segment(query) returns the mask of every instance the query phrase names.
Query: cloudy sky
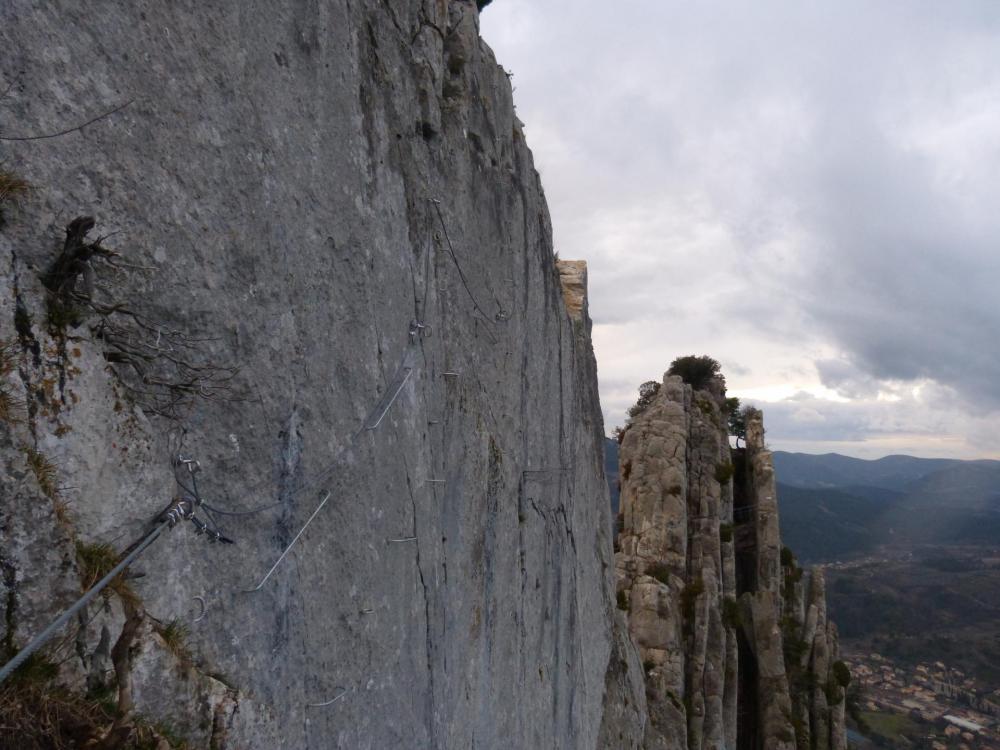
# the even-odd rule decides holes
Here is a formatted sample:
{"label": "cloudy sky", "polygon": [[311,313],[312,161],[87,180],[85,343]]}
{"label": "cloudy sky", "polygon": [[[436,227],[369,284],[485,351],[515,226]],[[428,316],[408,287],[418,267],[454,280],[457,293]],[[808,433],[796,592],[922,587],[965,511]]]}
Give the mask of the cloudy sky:
{"label": "cloudy sky", "polygon": [[640,382],[658,378],[678,354],[709,354],[722,362],[731,393],[764,408],[771,447],[815,453],[833,451],[868,458],[902,452],[921,456],[1000,457],[1000,3],[955,1],[699,2],[672,0],[496,0],[482,13],[482,34],[513,77],[515,101],[545,187],[560,257],[589,260],[590,301],[607,429],[622,423]]}

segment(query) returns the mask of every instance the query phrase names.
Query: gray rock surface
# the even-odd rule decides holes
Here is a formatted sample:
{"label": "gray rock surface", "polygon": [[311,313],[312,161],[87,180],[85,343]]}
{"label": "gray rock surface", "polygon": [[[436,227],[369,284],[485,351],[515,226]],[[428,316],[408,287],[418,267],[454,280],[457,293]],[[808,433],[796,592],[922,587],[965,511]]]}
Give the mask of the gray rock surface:
{"label": "gray rock surface", "polygon": [[648,404],[635,413],[622,435],[620,450],[621,510],[615,562],[619,606],[627,611],[629,631],[644,662],[649,721],[643,736],[644,747],[683,750],[738,748],[785,750],[816,748],[846,749],[843,702],[833,681],[837,650],[835,628],[827,621],[822,573],[805,574],[781,544],[774,470],[759,411],[747,421],[746,449],[731,450],[726,429],[724,381],[717,379],[698,391],[668,373]]}
{"label": "gray rock surface", "polygon": [[[140,537],[177,492],[170,458],[180,450],[201,462],[200,490],[217,507],[233,510],[278,503],[263,513],[219,518],[235,546],[209,545],[186,524],[170,531],[133,568],[145,575],[130,582],[147,614],[132,661],[133,698],[140,715],[167,722],[196,745],[235,748],[577,748],[634,746],[645,722],[640,665],[615,626],[607,495],[602,466],[602,427],[584,298],[575,323],[567,314],[553,255],[547,206],[512,104],[510,83],[479,36],[477,3],[454,0],[362,0],[184,4],[115,0],[84,4],[10,1],[0,9],[0,92],[0,135],[32,137],[66,130],[126,103],[123,109],[60,137],[0,142],[0,163],[35,186],[0,228],[0,339],[17,342],[17,363],[7,382],[29,406],[18,423],[0,423],[4,497],[0,510],[6,639],[20,645],[74,598],[79,573],[74,544],[110,543],[119,551]],[[142,344],[164,370],[162,335],[184,331],[196,365],[239,368],[228,395],[193,399],[168,420],[110,370],[109,345],[91,313],[76,327],[48,325],[51,294],[41,284],[71,219],[89,214],[122,268],[93,261],[94,300],[131,305],[156,332]],[[106,661],[99,653],[102,630],[117,637],[126,615],[114,595],[90,609],[64,656],[60,680],[76,690]],[[49,498],[24,464],[28,448],[54,465],[60,494]],[[357,432],[379,398],[394,391],[401,361],[413,368],[378,428]],[[332,497],[261,591],[250,593],[327,493]],[[150,623],[183,622],[190,661],[171,653]],[[428,327],[410,337],[415,318]]]}

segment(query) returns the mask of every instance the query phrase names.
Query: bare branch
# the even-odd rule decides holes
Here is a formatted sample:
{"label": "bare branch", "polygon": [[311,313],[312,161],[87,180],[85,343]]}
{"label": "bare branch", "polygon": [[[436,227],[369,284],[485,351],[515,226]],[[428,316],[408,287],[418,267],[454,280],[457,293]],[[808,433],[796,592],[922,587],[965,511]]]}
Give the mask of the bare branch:
{"label": "bare branch", "polygon": [[[119,253],[101,246],[102,238],[94,242],[85,242],[86,234],[95,226],[91,217],[79,217],[68,225],[63,249],[42,280],[49,293],[49,324],[57,328],[80,325],[85,317],[97,318],[89,325],[94,339],[102,344],[108,367],[130,398],[152,413],[171,418],[179,418],[179,410],[194,400],[224,401],[235,400],[231,385],[239,370],[233,367],[222,367],[201,358],[198,344],[217,339],[213,337],[195,337],[182,330],[165,325],[138,311],[125,301],[102,302],[94,298],[95,291],[93,262],[98,260],[122,273],[120,265],[109,259],[121,257]],[[76,289],[81,276],[84,280],[83,290]]]}
{"label": "bare branch", "polygon": [[124,109],[134,102],[134,99],[130,99],[122,104],[91,119],[79,125],[59,132],[47,134],[31,136],[12,136],[0,135],[0,140],[5,141],[33,141],[54,138],[69,134],[78,131],[100,120],[108,117]]}

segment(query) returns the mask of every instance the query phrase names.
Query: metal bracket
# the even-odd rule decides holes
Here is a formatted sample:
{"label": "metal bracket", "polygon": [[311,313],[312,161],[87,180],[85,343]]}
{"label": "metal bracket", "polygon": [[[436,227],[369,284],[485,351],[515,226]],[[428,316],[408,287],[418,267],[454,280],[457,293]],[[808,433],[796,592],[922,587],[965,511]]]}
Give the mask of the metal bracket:
{"label": "metal bracket", "polygon": [[166,521],[172,529],[178,523],[191,517],[194,510],[192,500],[185,498],[177,498],[161,515],[160,521]]}
{"label": "metal bracket", "polygon": [[203,522],[195,516],[192,515],[189,519],[195,527],[196,531],[196,535],[205,535],[210,543],[218,542],[225,544],[232,544],[234,541],[223,535],[218,531],[211,529]]}

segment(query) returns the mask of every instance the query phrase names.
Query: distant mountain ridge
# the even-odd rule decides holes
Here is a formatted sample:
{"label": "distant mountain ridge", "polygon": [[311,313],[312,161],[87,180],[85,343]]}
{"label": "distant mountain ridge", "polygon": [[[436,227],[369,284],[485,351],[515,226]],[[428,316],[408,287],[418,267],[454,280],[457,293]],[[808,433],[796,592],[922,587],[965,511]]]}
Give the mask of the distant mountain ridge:
{"label": "distant mountain ridge", "polygon": [[[822,455],[774,451],[781,532],[785,543],[806,562],[825,562],[867,553],[883,544],[994,544],[1000,542],[1000,461],[987,460],[929,459],[897,454],[874,460],[859,459],[832,453]],[[610,492],[613,518],[619,511],[618,442],[608,437],[605,442],[605,466]]]}
{"label": "distant mountain ridge", "polygon": [[952,470],[957,472],[978,471],[994,472],[1000,477],[1000,461],[985,460],[967,461],[955,459],[932,459],[903,455],[892,455],[874,460],[859,459],[834,453],[822,454],[811,454],[774,451],[776,475],[783,484],[809,488],[829,487],[868,486],[900,491],[907,489],[915,482],[945,470]]}
{"label": "distant mountain ridge", "polygon": [[932,459],[895,455],[876,460],[863,460],[836,454],[815,455],[798,453],[774,452],[783,538],[802,558],[815,561],[830,560],[867,552],[881,544],[991,544],[1000,538],[1000,461],[980,460]]}

